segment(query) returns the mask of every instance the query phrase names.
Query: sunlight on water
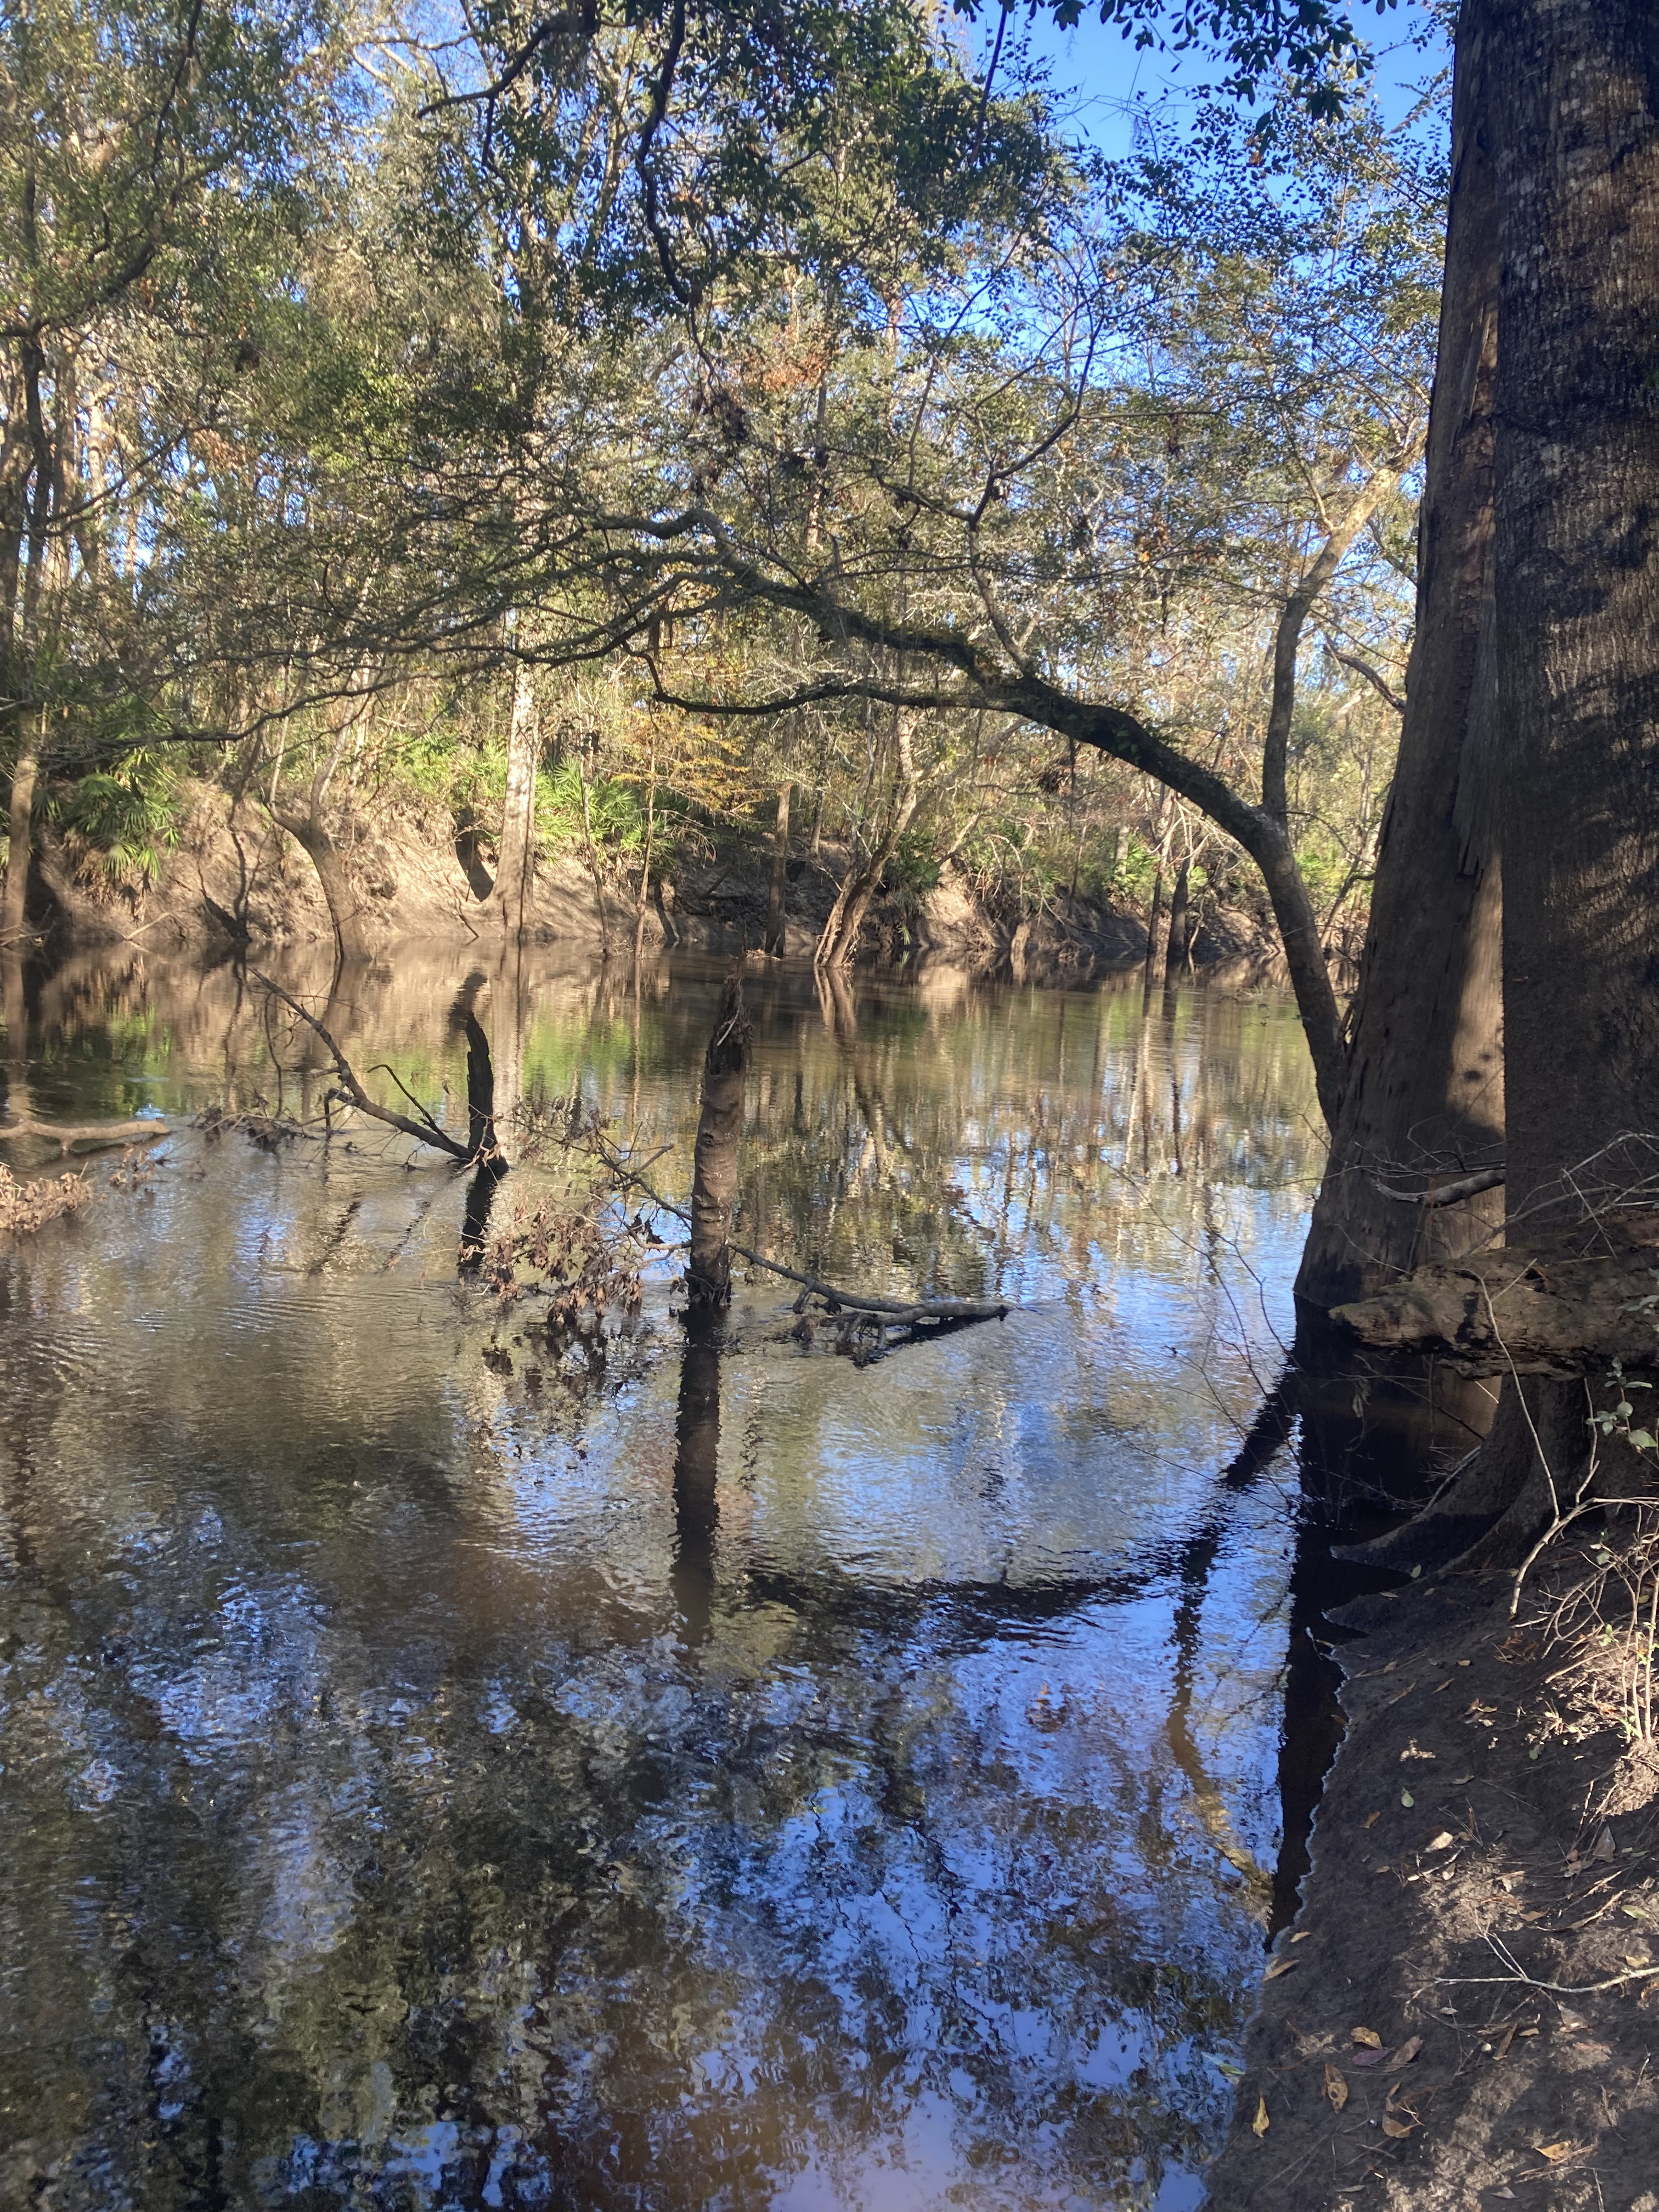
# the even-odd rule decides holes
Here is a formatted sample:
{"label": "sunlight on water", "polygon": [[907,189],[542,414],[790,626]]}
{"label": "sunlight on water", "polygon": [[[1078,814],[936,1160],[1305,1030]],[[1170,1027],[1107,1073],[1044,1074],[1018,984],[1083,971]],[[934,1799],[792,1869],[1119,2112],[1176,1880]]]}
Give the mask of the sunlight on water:
{"label": "sunlight on water", "polygon": [[[863,1364],[794,1334],[784,1285],[757,1275],[718,1349],[684,1347],[664,1261],[638,1321],[560,1347],[456,1279],[463,1184],[384,1132],[267,1152],[188,1127],[211,1100],[319,1113],[324,1065],[246,982],[133,958],[49,977],[6,1066],[37,1115],[164,1110],[178,1127],[155,1179],[0,1253],[3,1914],[0,2198],[72,2211],[227,2205],[889,2209],[1196,2205],[1229,2093],[1225,2067],[1260,1970],[1264,1889],[1278,1850],[1280,1688],[1292,1522],[1284,1475],[1218,1487],[1289,1330],[1289,1284],[1321,1152],[1304,1053],[1287,1009],[1188,990],[1145,1006],[1138,987],[1068,994],[758,975],[739,1235],[771,1255],[867,1290],[1005,1294],[1017,1313]],[[612,979],[534,967],[475,988],[507,1103],[580,1094],[683,1199],[717,972],[697,965]],[[447,1016],[465,971],[411,960],[337,990],[329,1019],[349,1049],[464,1116],[460,1048]]]}

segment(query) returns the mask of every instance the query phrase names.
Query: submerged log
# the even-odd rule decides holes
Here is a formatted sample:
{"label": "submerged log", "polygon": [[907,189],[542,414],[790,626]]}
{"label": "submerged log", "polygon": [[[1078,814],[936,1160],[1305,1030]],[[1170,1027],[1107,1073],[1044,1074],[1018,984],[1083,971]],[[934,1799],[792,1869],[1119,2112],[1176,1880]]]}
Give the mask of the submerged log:
{"label": "submerged log", "polygon": [[57,1144],[63,1157],[73,1148],[94,1149],[162,1140],[172,1135],[170,1126],[155,1120],[135,1120],[116,1122],[85,1124],[52,1124],[26,1118],[0,1124],[0,1140],[20,1139],[40,1139]]}
{"label": "submerged log", "polygon": [[1659,1215],[1643,1212],[1611,1217],[1574,1235],[1472,1255],[1459,1262],[1422,1268],[1370,1298],[1334,1309],[1331,1318],[1370,1346],[1436,1354],[1472,1377],[1514,1374],[1566,1379],[1600,1373],[1617,1359],[1633,1368],[1659,1365]]}

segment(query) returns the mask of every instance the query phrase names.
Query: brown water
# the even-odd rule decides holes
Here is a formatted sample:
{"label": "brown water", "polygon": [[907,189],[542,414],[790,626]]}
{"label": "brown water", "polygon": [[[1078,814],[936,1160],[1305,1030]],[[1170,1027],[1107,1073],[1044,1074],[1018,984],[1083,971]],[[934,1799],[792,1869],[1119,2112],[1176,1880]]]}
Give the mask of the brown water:
{"label": "brown water", "polygon": [[[1145,1006],[1138,987],[1075,994],[758,976],[741,1234],[781,1257],[866,1288],[1001,1291],[1016,1314],[865,1364],[786,1336],[787,1292],[765,1277],[744,1285],[722,1347],[686,1352],[663,1266],[639,1320],[553,1358],[502,1327],[512,1375],[483,1363],[496,1318],[454,1268],[465,1182],[384,1132],[270,1153],[187,1126],[213,1100],[319,1109],[318,1060],[239,978],[137,956],[47,978],[6,1037],[13,1105],[46,1117],[163,1110],[177,1127],[155,1177],[86,1212],[0,1252],[0,2202],[74,2212],[179,2207],[1000,2208],[1196,2205],[1261,1961],[1265,1894],[1280,1845],[1279,1771],[1294,1479],[1218,1480],[1274,1371],[1319,1148],[1306,1060],[1289,1008],[1186,991]],[[532,970],[478,995],[507,1095],[583,1097],[653,1152],[658,1184],[682,1199],[718,971],[692,963],[629,980]],[[410,959],[337,991],[329,1018],[361,1065],[386,1060],[428,1102],[465,1091],[450,1012],[465,964]]]}

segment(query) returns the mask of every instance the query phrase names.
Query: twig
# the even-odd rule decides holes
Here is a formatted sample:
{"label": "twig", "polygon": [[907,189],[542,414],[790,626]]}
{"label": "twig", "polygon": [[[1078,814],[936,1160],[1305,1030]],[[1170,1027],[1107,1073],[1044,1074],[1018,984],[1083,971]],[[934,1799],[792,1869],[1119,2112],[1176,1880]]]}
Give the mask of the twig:
{"label": "twig", "polygon": [[1631,1983],[1659,1978],[1659,1963],[1632,1970],[1590,1984],[1565,1985],[1534,1978],[1520,1970],[1512,1975],[1478,1978],[1433,1978],[1431,1986],[1449,1986],[1522,1985],[1559,1996],[1594,1995]]}
{"label": "twig", "polygon": [[1480,1170],[1457,1180],[1419,1193],[1401,1191],[1373,1176],[1373,1187],[1381,1195],[1396,1201],[1430,1208],[1448,1206],[1493,1188],[1504,1186],[1507,1172],[1502,1166]]}

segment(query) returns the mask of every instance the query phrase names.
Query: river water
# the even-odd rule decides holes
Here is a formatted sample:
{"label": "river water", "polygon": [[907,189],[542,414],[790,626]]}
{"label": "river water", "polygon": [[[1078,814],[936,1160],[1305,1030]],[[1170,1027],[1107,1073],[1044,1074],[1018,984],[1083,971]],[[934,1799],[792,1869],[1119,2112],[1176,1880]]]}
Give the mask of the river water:
{"label": "river water", "polygon": [[[97,1157],[94,1206],[0,1249],[0,2202],[69,2212],[222,2207],[848,2208],[1196,2206],[1255,1984],[1284,1822],[1285,1673],[1296,1476],[1266,1454],[1224,1480],[1290,1333],[1289,1286],[1322,1153],[1309,1068],[1290,1007],[1189,988],[1145,1001],[1138,981],[1077,993],[750,973],[755,1037],[738,1235],[776,1257],[864,1290],[1002,1294],[1011,1316],[866,1361],[793,1334],[787,1285],[744,1279],[720,1346],[686,1350],[664,1255],[637,1316],[550,1346],[455,1267],[465,1181],[372,1124],[270,1151],[191,1126],[209,1104],[320,1114],[325,1056],[247,979],[132,953],[61,969],[9,1006],[9,1109],[61,1119],[159,1112],[174,1130],[147,1176]],[[418,952],[363,977],[284,966],[354,1057],[464,1122],[460,992],[491,1032],[504,1104],[580,1097],[682,1201],[719,969],[691,961],[630,977],[529,966],[507,978]],[[534,1197],[534,1167],[501,1185],[498,1211]]]}

